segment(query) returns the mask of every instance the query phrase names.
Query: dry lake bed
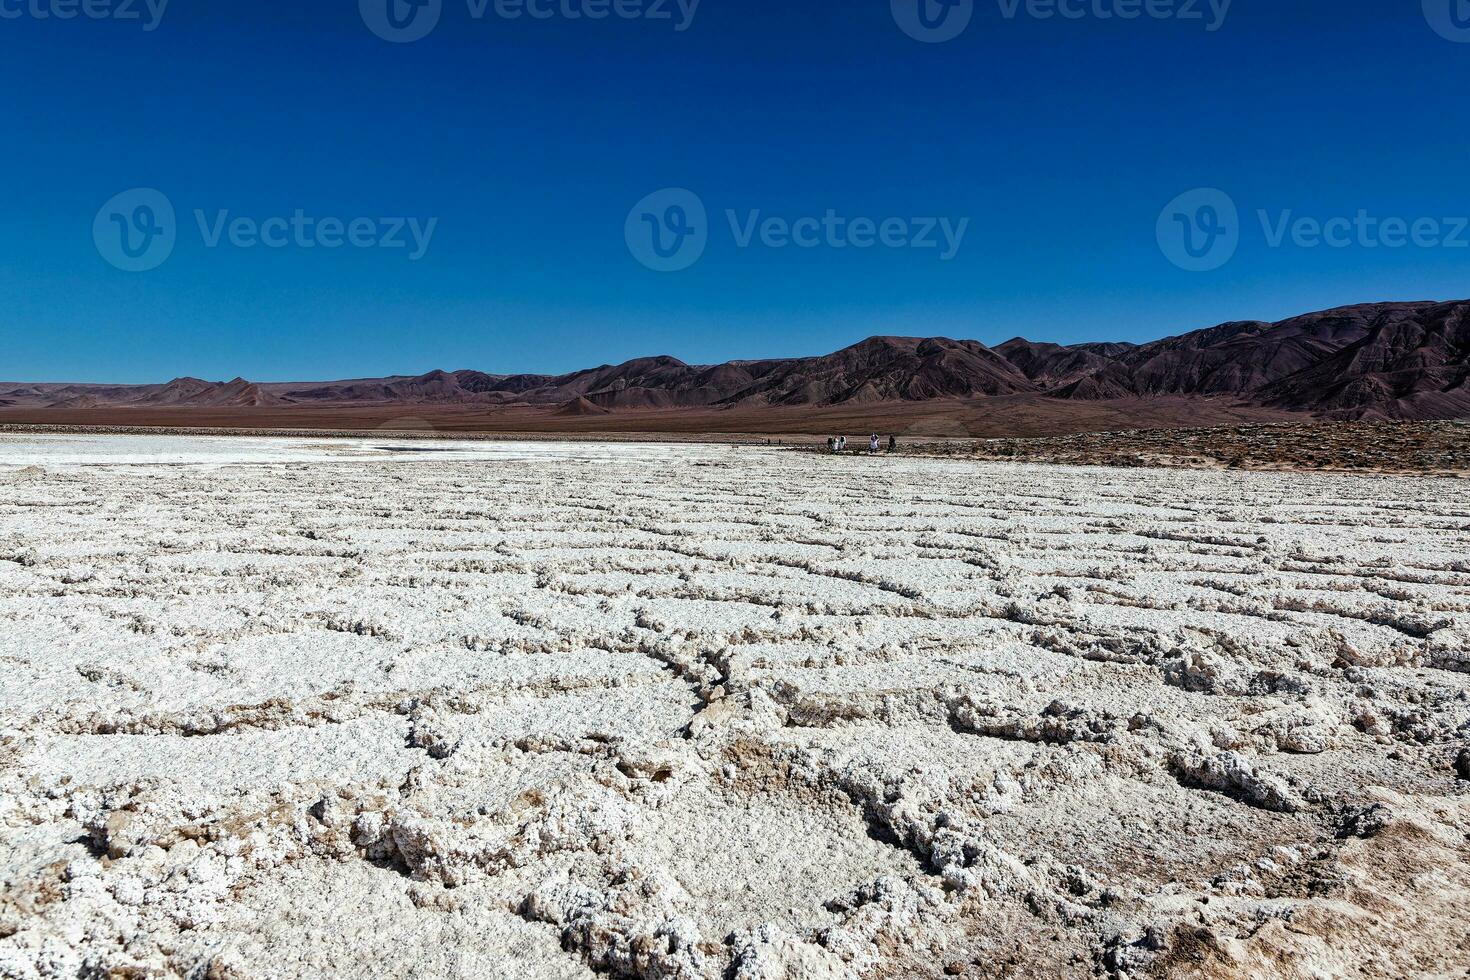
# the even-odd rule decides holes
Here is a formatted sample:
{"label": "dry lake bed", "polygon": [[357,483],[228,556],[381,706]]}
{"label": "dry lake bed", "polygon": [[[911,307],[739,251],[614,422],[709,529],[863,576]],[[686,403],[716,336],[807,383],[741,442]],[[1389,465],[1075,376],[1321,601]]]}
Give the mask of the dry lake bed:
{"label": "dry lake bed", "polygon": [[844,457],[713,446],[1,435],[0,457],[0,976],[22,978],[490,978],[1307,977],[1464,977],[1470,964],[1470,500],[1464,481],[1425,478],[1084,468],[971,461]]}

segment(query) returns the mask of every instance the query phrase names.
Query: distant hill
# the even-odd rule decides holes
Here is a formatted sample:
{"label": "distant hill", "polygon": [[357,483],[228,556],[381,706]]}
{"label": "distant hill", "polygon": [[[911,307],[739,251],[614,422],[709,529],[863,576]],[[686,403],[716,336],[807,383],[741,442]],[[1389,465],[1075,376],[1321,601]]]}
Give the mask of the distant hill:
{"label": "distant hill", "polygon": [[1429,419],[1470,417],[1470,320],[1470,301],[1446,303],[1386,303],[1344,307],[1272,323],[1252,321],[1230,323],[1135,347],[1099,351],[1098,344],[1069,349],[1012,340],[997,349],[1014,362],[1028,365],[1028,375],[1050,388],[1048,395],[1066,398],[1107,398],[1185,394],[1233,396],[1262,405],[1353,418]]}
{"label": "distant hill", "polygon": [[826,356],[696,366],[664,355],[560,375],[497,375],[467,371],[334,382],[255,384],[239,378],[224,383],[182,377],[161,385],[130,386],[0,383],[0,406],[26,408],[213,408],[449,405],[474,407],[541,406],[564,416],[593,416],[650,409],[833,406],[1017,396],[1067,401],[1150,399],[1178,396],[1227,397],[1248,405],[1350,419],[1450,419],[1470,417],[1470,301],[1363,304],[1313,313],[1278,322],[1232,322],[1144,344],[1092,343],[1066,346],[1017,338],[991,348],[973,340],[876,336]]}

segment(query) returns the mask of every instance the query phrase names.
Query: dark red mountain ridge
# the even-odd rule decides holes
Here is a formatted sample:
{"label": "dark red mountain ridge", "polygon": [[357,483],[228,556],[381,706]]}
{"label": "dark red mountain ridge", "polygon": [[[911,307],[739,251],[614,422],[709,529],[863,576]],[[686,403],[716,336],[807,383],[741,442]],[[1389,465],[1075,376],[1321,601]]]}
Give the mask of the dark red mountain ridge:
{"label": "dark red mountain ridge", "polygon": [[669,356],[648,357],[561,375],[496,375],[470,370],[323,383],[252,383],[240,378],[222,384],[183,377],[164,384],[140,386],[0,383],[0,406],[15,408],[106,408],[429,405],[482,406],[544,406],[564,415],[584,416],[644,409],[831,406],[1026,395],[1058,400],[1089,401],[1187,396],[1226,397],[1251,405],[1339,418],[1470,419],[1470,301],[1377,303],[1343,307],[1272,322],[1232,322],[1144,344],[1092,343],[1065,346],[1016,338],[991,348],[973,340],[876,336],[826,356],[690,365]]}

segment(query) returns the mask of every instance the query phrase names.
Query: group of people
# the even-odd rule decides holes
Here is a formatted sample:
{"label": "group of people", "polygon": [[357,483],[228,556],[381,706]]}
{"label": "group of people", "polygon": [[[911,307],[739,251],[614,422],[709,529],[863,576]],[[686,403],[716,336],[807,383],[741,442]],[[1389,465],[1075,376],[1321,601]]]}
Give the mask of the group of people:
{"label": "group of people", "polygon": [[[841,453],[846,451],[847,445],[847,439],[844,435],[837,437],[829,437],[827,441],[829,452],[834,453]],[[880,443],[878,434],[871,434],[868,441],[868,454],[878,454]],[[897,450],[897,443],[896,436],[890,435],[888,441],[888,452],[892,453]]]}

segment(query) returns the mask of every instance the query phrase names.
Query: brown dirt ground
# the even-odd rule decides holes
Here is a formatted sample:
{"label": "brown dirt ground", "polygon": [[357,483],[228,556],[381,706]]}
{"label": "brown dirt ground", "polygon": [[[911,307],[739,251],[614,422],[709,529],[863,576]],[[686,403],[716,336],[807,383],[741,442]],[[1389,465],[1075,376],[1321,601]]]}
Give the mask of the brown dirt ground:
{"label": "brown dirt ground", "polygon": [[1279,471],[1283,470],[1438,475],[1470,477],[1470,422],[1301,422],[1296,423],[1160,430],[1130,430],[1033,439],[999,439],[982,441],[918,444],[904,447],[907,454],[959,458],[1083,465]]}
{"label": "brown dirt ground", "polygon": [[555,407],[476,408],[459,405],[280,406],[253,408],[175,408],[39,409],[0,408],[0,425],[97,428],[279,430],[324,432],[403,431],[454,435],[551,435],[562,437],[702,438],[755,440],[838,434],[855,439],[875,432],[907,439],[1029,437],[1134,428],[1148,429],[1274,422],[1305,418],[1301,414],[1250,406],[1230,399],[1168,398],[1078,402],[1022,395],[979,399],[766,408],[643,410],[591,416],[561,415]]}

